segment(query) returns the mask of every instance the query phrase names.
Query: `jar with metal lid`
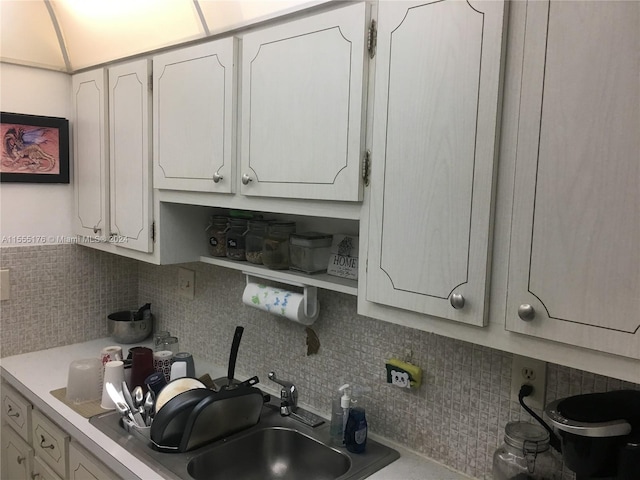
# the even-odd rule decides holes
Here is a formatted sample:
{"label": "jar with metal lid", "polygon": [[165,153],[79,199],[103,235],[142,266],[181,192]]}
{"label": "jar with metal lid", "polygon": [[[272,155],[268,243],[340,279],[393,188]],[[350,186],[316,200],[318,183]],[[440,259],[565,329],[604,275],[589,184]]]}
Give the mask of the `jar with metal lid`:
{"label": "jar with metal lid", "polygon": [[269,225],[268,232],[263,244],[263,253],[262,260],[264,265],[271,269],[289,269],[289,235],[296,232],[296,226],[295,222],[274,222]]}
{"label": "jar with metal lid", "polygon": [[267,230],[270,222],[266,220],[249,220],[248,225],[248,231],[246,237],[246,260],[251,263],[256,264],[263,264],[262,255],[263,257],[263,246],[264,240],[267,234]]}
{"label": "jar with metal lid", "polygon": [[509,422],[505,427],[504,443],[495,452],[493,458],[493,480],[558,480],[562,478],[562,465],[560,460],[549,446],[549,434],[542,426],[525,422]]}
{"label": "jar with metal lid", "polygon": [[247,233],[247,220],[239,218],[230,218],[229,223],[229,228],[227,233],[226,246],[226,256],[231,259],[236,260],[246,260],[246,240],[245,236]]}
{"label": "jar with metal lid", "polygon": [[210,254],[215,257],[222,257],[226,256],[226,234],[228,223],[228,218],[224,216],[215,215],[210,217],[210,223],[206,229],[208,240],[208,250]]}

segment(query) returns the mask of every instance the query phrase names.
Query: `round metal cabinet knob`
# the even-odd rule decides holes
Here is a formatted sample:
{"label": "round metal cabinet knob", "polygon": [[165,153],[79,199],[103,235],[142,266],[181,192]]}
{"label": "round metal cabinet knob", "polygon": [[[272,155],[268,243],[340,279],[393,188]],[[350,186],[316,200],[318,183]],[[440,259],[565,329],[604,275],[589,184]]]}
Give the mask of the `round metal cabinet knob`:
{"label": "round metal cabinet knob", "polygon": [[532,305],[528,304],[522,304],[518,309],[518,316],[524,321],[530,321],[534,319],[535,315],[535,310]]}
{"label": "round metal cabinet knob", "polygon": [[244,174],[241,180],[244,185],[250,184],[248,183],[252,181],[252,179],[248,174]]}
{"label": "round metal cabinet knob", "polygon": [[219,183],[224,177],[218,173],[216,173],[218,172],[214,173],[213,178],[214,183]]}
{"label": "round metal cabinet knob", "polygon": [[463,308],[465,304],[465,300],[462,294],[452,294],[450,297],[450,302],[453,308],[456,309],[461,309]]}

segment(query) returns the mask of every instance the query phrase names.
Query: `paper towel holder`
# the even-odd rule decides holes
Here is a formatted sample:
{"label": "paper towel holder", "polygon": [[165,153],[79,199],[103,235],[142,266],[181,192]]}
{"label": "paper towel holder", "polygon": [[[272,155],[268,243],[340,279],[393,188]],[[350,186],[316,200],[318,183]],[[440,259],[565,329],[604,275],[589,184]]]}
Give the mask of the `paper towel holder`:
{"label": "paper towel holder", "polygon": [[242,273],[246,276],[246,282],[247,284],[251,283],[250,277],[252,276],[260,279],[267,280],[283,284],[291,285],[303,288],[304,304],[304,312],[307,317],[312,318],[316,316],[318,310],[317,291],[317,287],[290,280],[286,280],[266,275],[247,272],[243,271]]}

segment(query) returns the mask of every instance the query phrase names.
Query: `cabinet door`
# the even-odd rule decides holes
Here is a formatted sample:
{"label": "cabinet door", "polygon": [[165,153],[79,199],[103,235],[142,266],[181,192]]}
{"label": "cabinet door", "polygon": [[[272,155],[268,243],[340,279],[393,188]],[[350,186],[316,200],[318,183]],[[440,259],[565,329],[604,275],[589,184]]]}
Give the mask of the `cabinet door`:
{"label": "cabinet door", "polygon": [[147,59],[109,68],[110,174],[111,233],[119,246],[146,252],[152,252],[151,230],[152,226],[150,132],[150,98],[151,64]]}
{"label": "cabinet door", "polygon": [[363,102],[365,73],[366,5],[361,3],[246,34],[242,41],[241,144],[241,193],[245,195],[357,201],[362,199],[360,169],[362,152]]}
{"label": "cabinet door", "polygon": [[34,475],[33,480],[61,480],[61,477],[56,474],[44,461],[37,456],[35,456],[34,459],[33,473]]}
{"label": "cabinet door", "polygon": [[234,142],[235,107],[235,52],[236,40],[232,37],[160,55],[153,58],[154,80],[153,96],[154,108],[154,187],[164,189],[230,193],[234,191],[235,171],[232,167],[235,154]]}
{"label": "cabinet door", "polygon": [[2,443],[1,474],[3,479],[18,480],[32,480],[31,474],[33,469],[33,463],[34,453],[32,448],[10,428],[3,426],[2,431]]}
{"label": "cabinet door", "polygon": [[69,446],[69,474],[68,478],[71,480],[113,480],[119,478],[99,461],[72,442]]}
{"label": "cabinet door", "polygon": [[73,136],[74,164],[74,223],[75,233],[79,235],[105,237],[109,237],[109,198],[108,133],[107,72],[103,69],[73,75],[72,81],[74,117]]}
{"label": "cabinet door", "polygon": [[32,418],[32,430],[33,446],[35,453],[53,469],[56,473],[62,477],[66,477],[69,438],[70,437],[55,424],[49,420],[38,410],[34,410]]}
{"label": "cabinet door", "polygon": [[640,189],[638,185],[640,178],[640,2],[551,2],[529,1],[526,13],[526,33],[518,50],[523,52],[521,93],[506,324],[509,330],[640,359]]}
{"label": "cabinet door", "polygon": [[494,177],[505,6],[503,2],[445,0],[438,2],[379,2],[372,155],[372,175],[366,295],[367,300],[476,325],[484,325],[489,271],[492,205]]}

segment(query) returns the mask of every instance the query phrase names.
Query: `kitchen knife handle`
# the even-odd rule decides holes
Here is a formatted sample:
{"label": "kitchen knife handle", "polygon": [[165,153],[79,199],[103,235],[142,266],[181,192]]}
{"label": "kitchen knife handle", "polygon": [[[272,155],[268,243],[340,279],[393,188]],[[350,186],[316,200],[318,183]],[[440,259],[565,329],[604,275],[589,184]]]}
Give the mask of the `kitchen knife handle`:
{"label": "kitchen knife handle", "polygon": [[230,381],[234,378],[236,361],[240,342],[245,328],[241,326],[237,326],[235,330],[229,359],[228,372],[228,380]]}

